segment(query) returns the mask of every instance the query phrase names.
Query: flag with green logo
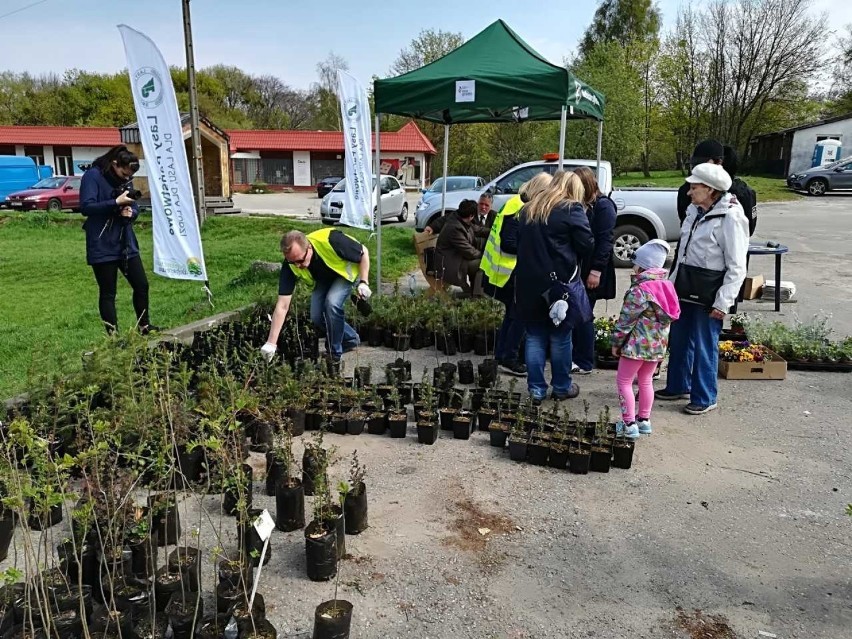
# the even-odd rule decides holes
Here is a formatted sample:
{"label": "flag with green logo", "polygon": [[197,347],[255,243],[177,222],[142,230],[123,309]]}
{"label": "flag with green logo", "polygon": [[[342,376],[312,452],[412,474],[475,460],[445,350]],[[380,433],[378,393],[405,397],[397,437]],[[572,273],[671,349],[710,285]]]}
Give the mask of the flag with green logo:
{"label": "flag with green logo", "polygon": [[133,98],[149,181],[153,218],[154,272],[167,278],[207,281],[207,276],[184,142],[183,130],[169,69],[156,45],[145,35],[125,25],[118,25],[126,54]]}

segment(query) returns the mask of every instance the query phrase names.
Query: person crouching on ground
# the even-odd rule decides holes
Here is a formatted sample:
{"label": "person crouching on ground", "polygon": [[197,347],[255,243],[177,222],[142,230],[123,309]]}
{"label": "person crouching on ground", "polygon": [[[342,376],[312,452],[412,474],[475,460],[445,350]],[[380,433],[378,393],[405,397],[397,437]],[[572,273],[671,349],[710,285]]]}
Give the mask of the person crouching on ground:
{"label": "person crouching on ground", "polygon": [[683,412],[693,415],[703,414],[717,408],[718,339],[725,316],[735,302],[746,275],[746,263],[749,241],[748,221],[736,196],[728,191],[733,181],[721,165],[705,163],[694,167],[687,180],[691,186],[689,193],[692,201],[682,228],[675,262],[670,275],[681,302],[681,317],[672,324],[669,342],[669,362],[666,388],[655,393],[658,400],[673,400],[690,399]]}
{"label": "person crouching on ground", "polygon": [[261,348],[261,352],[269,361],[275,355],[280,332],[288,313],[295,284],[300,280],[313,287],[311,299],[310,314],[312,323],[321,330],[325,330],[327,349],[333,361],[339,361],[343,353],[357,347],[360,342],[357,332],[344,319],[344,305],[355,286],[357,297],[367,300],[372,294],[367,282],[370,264],[367,248],[356,240],[340,231],[331,229],[322,229],[306,235],[300,231],[291,231],[285,234],[281,241],[281,250],[285,259],[280,275],[278,296],[267,341]]}
{"label": "person crouching on ground", "polygon": [[[666,354],[670,324],[680,316],[680,307],[674,285],[668,279],[668,273],[663,267],[670,248],[666,241],[655,239],[638,248],[633,257],[634,273],[631,277],[631,284],[625,294],[620,315],[613,329],[611,337],[613,355],[619,358],[616,382],[621,410],[621,421],[617,426],[617,431],[630,438],[636,438],[641,434],[652,434],[650,419],[654,396],[652,379],[658,363]],[[639,404],[637,413],[633,390],[633,381],[638,378]]]}
{"label": "person crouching on ground", "polygon": [[455,215],[448,217],[438,237],[435,255],[438,278],[445,283],[461,287],[465,295],[477,295],[481,293],[481,273],[479,269],[482,252],[476,245],[473,221],[478,205],[472,200],[462,200]]}

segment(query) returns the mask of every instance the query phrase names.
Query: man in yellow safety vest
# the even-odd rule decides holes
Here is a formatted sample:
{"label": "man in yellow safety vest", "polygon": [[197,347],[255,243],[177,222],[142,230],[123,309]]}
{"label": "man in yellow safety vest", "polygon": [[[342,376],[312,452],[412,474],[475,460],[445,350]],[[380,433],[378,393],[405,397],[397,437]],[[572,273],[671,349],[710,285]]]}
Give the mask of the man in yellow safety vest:
{"label": "man in yellow safety vest", "polygon": [[333,360],[339,360],[343,352],[353,349],[359,344],[358,334],[344,319],[344,305],[354,287],[359,298],[367,300],[372,294],[367,282],[369,275],[369,256],[367,248],[356,240],[340,231],[328,228],[316,231],[306,235],[300,231],[291,231],[284,235],[281,241],[281,250],[285,259],[280,272],[278,298],[273,314],[268,339],[261,349],[265,357],[271,360],[277,349],[277,341],[288,312],[296,283],[300,280],[313,287],[310,311],[312,323],[319,328],[325,328],[327,348]]}

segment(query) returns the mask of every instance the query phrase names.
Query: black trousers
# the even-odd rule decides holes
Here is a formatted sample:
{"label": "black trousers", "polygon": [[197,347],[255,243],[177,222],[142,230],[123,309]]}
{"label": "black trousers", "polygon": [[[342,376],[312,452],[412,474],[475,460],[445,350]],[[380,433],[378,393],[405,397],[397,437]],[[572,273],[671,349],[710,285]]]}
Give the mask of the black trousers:
{"label": "black trousers", "polygon": [[126,260],[122,260],[93,264],[92,268],[99,288],[99,312],[108,333],[118,329],[115,303],[117,284],[117,276],[119,271],[123,274],[132,288],[133,292],[132,300],[137,318],[137,327],[148,327],[149,284],[143,266],[141,258],[137,256]]}

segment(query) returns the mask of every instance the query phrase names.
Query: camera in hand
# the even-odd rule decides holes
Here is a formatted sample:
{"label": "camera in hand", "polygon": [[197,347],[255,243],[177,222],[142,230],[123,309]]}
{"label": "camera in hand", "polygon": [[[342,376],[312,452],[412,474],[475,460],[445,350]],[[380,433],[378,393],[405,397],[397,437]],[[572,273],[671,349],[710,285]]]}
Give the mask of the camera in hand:
{"label": "camera in hand", "polygon": [[139,200],[142,196],[142,192],[139,190],[134,188],[132,182],[128,182],[123,185],[117,188],[115,192],[115,196],[116,198],[123,193],[127,192],[127,197],[133,200]]}

